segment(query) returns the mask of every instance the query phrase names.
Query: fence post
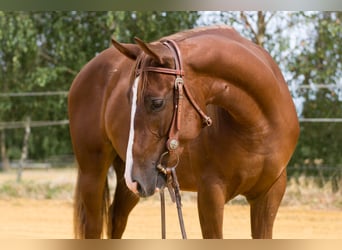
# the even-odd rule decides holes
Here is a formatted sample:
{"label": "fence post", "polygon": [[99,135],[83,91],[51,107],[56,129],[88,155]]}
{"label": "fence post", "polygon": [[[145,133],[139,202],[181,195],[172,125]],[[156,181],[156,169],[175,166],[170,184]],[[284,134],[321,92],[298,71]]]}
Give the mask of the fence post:
{"label": "fence post", "polygon": [[5,130],[1,128],[0,129],[0,142],[1,154],[2,164],[0,168],[0,171],[6,171],[10,169],[9,162],[7,155],[6,145],[5,134]]}
{"label": "fence post", "polygon": [[25,161],[26,161],[28,153],[28,143],[31,130],[30,125],[31,121],[30,117],[28,117],[25,122],[25,132],[23,142],[21,157],[19,163],[17,175],[17,181],[18,183],[21,182],[22,177],[22,173]]}

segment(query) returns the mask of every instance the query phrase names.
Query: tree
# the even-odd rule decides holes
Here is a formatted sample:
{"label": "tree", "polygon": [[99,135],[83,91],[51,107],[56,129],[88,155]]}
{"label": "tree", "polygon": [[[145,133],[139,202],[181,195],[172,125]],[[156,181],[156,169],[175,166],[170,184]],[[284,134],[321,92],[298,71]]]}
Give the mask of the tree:
{"label": "tree", "polygon": [[[97,54],[111,45],[111,37],[113,36],[123,42],[133,42],[133,37],[137,36],[147,41],[151,41],[180,30],[193,28],[198,16],[195,12],[162,12],[152,11],[138,12],[134,11],[104,12],[54,11],[52,12],[0,12],[0,92],[22,92],[67,91],[70,87],[72,81],[83,65]],[[29,115],[32,121],[51,121],[67,119],[67,96],[35,97],[0,97],[0,121],[22,121]],[[36,129],[32,128],[32,133],[30,138],[29,157],[35,159],[43,159],[51,155],[68,154],[72,152],[68,126],[54,126]],[[19,159],[23,135],[23,130],[6,130],[6,140],[7,152],[10,158]]]}
{"label": "tree", "polygon": [[308,29],[310,33],[306,40],[301,40],[301,52],[295,57],[289,58],[288,62],[289,64],[289,70],[294,72],[294,78],[301,79],[304,84],[316,83],[323,84],[336,84],[342,77],[342,67],[341,63],[342,49],[338,41],[342,38],[342,27],[341,23],[342,17],[342,12],[319,12],[309,15],[305,15],[305,21],[310,24]]}
{"label": "tree", "polygon": [[[293,74],[293,80],[305,84],[313,86],[310,91],[300,93],[305,97],[305,101],[302,116],[305,117],[330,118],[342,118],[342,65],[341,61],[342,55],[342,47],[338,41],[342,41],[342,13],[338,12],[319,12],[304,16],[312,27],[309,39],[302,41],[302,49],[300,54],[295,57],[289,58],[289,69]],[[340,143],[342,139],[341,131],[342,127],[342,123],[301,123],[301,137],[294,156],[292,162],[299,164],[313,164],[315,159],[320,159],[320,164],[331,166],[342,169],[342,157],[340,151]],[[319,84],[327,87],[322,89],[315,88],[315,84]]]}
{"label": "tree", "polygon": [[160,38],[167,35],[183,30],[193,28],[196,22],[199,17],[198,13],[193,11],[187,12],[168,12],[150,11],[144,12],[130,11],[126,12],[122,11],[123,12],[116,12],[112,13],[113,22],[112,23],[114,27],[114,37],[120,41],[125,42],[134,42],[134,37],[138,37],[143,40],[147,42],[151,42]]}
{"label": "tree", "polygon": [[290,24],[292,17],[290,12],[281,12],[259,11],[232,11],[228,12],[203,12],[199,23],[202,25],[223,24],[231,26],[237,30],[241,35],[249,39],[255,43],[265,48],[279,65],[282,71],[286,71],[286,64],[284,61],[288,55],[289,47],[289,42],[287,28]]}
{"label": "tree", "polygon": [[[12,13],[13,12],[8,13],[0,12],[0,92],[7,92],[11,91],[15,88],[22,88],[29,84],[27,77],[27,72],[33,70],[36,58],[35,55],[37,52],[35,44],[35,31],[33,22],[30,19],[27,13],[20,12]],[[15,119],[15,115],[18,114],[19,119],[26,114],[19,115],[17,112],[19,107],[22,103],[8,97],[2,99],[0,102],[0,121],[10,121]],[[18,139],[18,134],[6,135],[4,130],[0,129],[1,135],[0,139],[2,166],[5,168],[8,164],[8,157],[6,147],[6,140],[9,145],[15,136],[14,140]]]}
{"label": "tree", "polygon": [[[259,11],[257,12],[217,12],[210,16],[208,13],[204,13],[204,24],[213,23],[224,23],[232,26],[242,34],[266,49],[279,65],[290,88],[300,117],[315,118],[342,118],[342,91],[341,87],[342,71],[342,47],[340,43],[342,39],[342,12],[266,12]],[[289,165],[301,165],[319,160],[320,164],[326,164],[338,168],[342,168],[342,160],[339,145],[342,140],[341,123],[301,123],[301,134],[297,148]],[[302,85],[311,85],[312,89],[306,90],[301,89]],[[326,89],[318,89],[316,84],[325,85]]]}

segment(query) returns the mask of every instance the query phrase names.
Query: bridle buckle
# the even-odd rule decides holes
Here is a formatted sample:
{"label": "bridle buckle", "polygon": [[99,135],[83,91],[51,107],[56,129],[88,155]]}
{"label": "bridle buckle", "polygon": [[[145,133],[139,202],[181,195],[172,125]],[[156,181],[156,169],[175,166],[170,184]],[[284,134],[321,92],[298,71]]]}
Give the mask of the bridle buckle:
{"label": "bridle buckle", "polygon": [[178,76],[177,76],[175,80],[174,87],[175,85],[175,89],[179,89],[178,88],[179,85],[183,85],[184,83],[184,81],[182,77]]}

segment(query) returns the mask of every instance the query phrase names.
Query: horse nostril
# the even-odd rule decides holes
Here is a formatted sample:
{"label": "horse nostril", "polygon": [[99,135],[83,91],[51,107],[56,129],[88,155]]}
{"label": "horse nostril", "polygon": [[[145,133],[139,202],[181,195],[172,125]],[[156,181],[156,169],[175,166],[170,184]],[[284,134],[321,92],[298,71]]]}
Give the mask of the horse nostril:
{"label": "horse nostril", "polygon": [[145,192],[141,185],[138,181],[134,180],[133,181],[135,184],[136,182],[136,190],[139,195],[139,196],[143,197],[147,196],[145,194]]}

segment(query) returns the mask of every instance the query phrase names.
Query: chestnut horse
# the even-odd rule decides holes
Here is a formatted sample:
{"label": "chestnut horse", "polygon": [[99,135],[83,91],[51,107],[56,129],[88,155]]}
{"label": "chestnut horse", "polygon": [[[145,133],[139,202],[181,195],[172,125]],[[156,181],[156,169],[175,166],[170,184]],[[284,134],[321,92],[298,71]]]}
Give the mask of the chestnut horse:
{"label": "chestnut horse", "polygon": [[[286,166],[295,148],[299,134],[299,125],[293,102],[286,83],[278,67],[266,51],[242,37],[230,27],[212,27],[192,30],[178,33],[149,44],[136,38],[137,45],[119,43],[113,40],[114,48],[108,49],[90,61],[74,80],[69,96],[70,129],[75,152],[79,165],[75,202],[75,231],[77,237],[95,238],[101,236],[103,221],[108,213],[109,237],[120,238],[124,231],[129,213],[138,202],[139,196],[146,197],[154,194],[155,190],[165,186],[165,177],[159,166],[168,167],[178,163],[176,171],[181,190],[197,192],[199,217],[203,238],[222,238],[224,204],[237,195],[245,195],[250,205],[251,230],[253,238],[271,238],[274,220],[286,187]],[[109,201],[106,174],[112,163],[117,174],[117,185],[112,205],[108,207]]]}

